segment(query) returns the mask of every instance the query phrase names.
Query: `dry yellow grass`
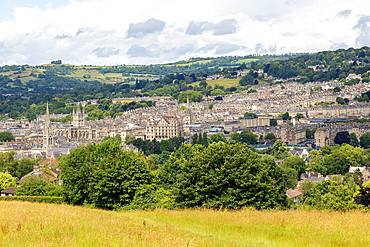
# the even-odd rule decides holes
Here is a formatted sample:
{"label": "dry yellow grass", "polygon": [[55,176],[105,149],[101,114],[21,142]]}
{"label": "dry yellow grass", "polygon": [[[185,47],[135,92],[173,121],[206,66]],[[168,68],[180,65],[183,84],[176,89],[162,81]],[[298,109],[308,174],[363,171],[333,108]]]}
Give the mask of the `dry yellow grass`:
{"label": "dry yellow grass", "polygon": [[116,212],[61,205],[54,205],[20,202],[10,202],[0,201],[0,246],[347,246],[370,246],[370,214],[358,211],[345,212],[295,211],[267,211],[263,212],[250,210],[232,211],[197,210],[176,210],[134,211]]}

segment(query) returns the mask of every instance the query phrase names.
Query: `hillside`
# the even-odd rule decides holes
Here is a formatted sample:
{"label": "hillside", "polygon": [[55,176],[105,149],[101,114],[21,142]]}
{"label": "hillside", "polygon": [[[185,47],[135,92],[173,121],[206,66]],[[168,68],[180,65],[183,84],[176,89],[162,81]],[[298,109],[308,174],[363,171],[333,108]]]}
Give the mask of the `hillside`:
{"label": "hillside", "polygon": [[353,211],[347,212],[289,211],[256,211],[252,210],[230,211],[196,210],[182,210],[126,211],[122,212],[108,211],[62,205],[43,204],[22,202],[10,202],[0,201],[0,246],[7,246],[277,246],[332,246],[361,247],[370,245],[368,230],[369,215],[362,212]]}
{"label": "hillside", "polygon": [[[349,74],[362,75],[362,82],[369,82],[370,62],[369,64],[370,48],[364,47],[359,49],[350,48],[346,50],[327,51],[311,54],[298,54],[233,57],[205,58],[195,58],[170,64],[154,65],[81,66],[64,64],[59,60],[46,65],[34,66],[6,66],[0,67],[0,119],[11,117],[17,119],[24,117],[32,121],[39,114],[45,114],[46,102],[50,102],[50,113],[59,113],[70,114],[72,110],[71,103],[94,99],[110,99],[121,97],[169,96],[173,99],[179,100],[181,93],[196,95],[198,97],[190,97],[191,102],[194,98],[201,100],[203,95],[219,95],[239,93],[253,86],[287,80],[295,80],[301,83],[336,80],[344,82],[346,86],[358,83],[360,79],[346,80]],[[89,109],[95,113],[89,115],[90,119],[99,119],[109,115],[113,117],[127,110],[124,106],[118,106],[109,112],[107,107],[100,106],[100,109]],[[135,107],[145,107],[145,105],[139,105]]]}

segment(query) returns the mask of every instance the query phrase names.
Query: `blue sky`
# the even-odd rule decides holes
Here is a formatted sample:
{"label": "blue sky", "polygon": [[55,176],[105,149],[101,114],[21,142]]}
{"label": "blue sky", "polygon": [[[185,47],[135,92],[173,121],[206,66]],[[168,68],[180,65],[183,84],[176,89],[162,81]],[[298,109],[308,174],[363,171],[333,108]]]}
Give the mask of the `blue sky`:
{"label": "blue sky", "polygon": [[0,0],[0,65],[11,64],[27,64],[34,65],[48,63],[53,60],[62,59],[64,63],[102,65],[133,64],[153,64],[171,62],[197,57],[258,54],[275,54],[318,51],[352,47],[370,46],[370,5],[367,0],[261,0],[257,1],[253,0],[138,0],[133,1],[111,0]]}

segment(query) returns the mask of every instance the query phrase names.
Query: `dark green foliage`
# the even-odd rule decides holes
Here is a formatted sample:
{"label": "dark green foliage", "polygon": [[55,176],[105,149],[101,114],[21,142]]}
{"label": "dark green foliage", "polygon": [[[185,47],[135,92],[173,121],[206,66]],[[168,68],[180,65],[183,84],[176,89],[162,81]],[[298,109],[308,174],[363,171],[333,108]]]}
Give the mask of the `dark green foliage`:
{"label": "dark green foliage", "polygon": [[191,90],[187,91],[181,92],[179,96],[178,97],[178,103],[186,103],[187,101],[187,97],[189,98],[189,102],[200,102],[204,99],[202,99],[202,94],[199,92]]}
{"label": "dark green foliage", "polygon": [[361,147],[365,148],[369,148],[370,146],[370,133],[364,133],[366,134],[361,135],[360,139],[360,143]]}
{"label": "dark green foliage", "polygon": [[0,172],[9,172],[13,177],[17,177],[19,179],[33,170],[33,167],[39,165],[40,161],[40,159],[35,159],[23,158],[19,161],[15,160],[14,156],[15,152],[11,151],[13,152],[1,153],[0,154]]}
{"label": "dark green foliage", "polygon": [[293,189],[296,187],[298,180],[297,178],[298,174],[296,170],[292,168],[288,167],[281,167],[283,180],[284,182],[284,186],[287,188]]}
{"label": "dark green foliage", "polygon": [[265,139],[272,140],[276,140],[276,138],[274,134],[273,133],[270,133],[266,134],[267,135],[263,138]]}
{"label": "dark green foliage", "polygon": [[154,175],[150,170],[143,155],[132,152],[124,151],[118,142],[112,142],[106,141],[99,145],[95,144],[90,144],[85,147],[82,146],[74,150],[60,161],[60,166],[63,171],[62,175],[63,185],[63,198],[67,203],[79,205],[86,204],[91,204],[97,207],[110,209],[119,208],[130,204],[134,198],[137,191],[141,190],[142,186],[153,184],[154,180]]}
{"label": "dark green foliage", "polygon": [[342,105],[346,104],[346,103],[343,98],[339,97],[337,97],[336,100],[337,104]]}
{"label": "dark green foliage", "polygon": [[301,174],[305,172],[307,167],[306,162],[301,158],[298,156],[295,155],[287,157],[284,161],[282,165],[281,163],[281,168],[290,168],[296,171],[296,176],[297,180],[299,178]]}
{"label": "dark green foliage", "polygon": [[342,90],[337,86],[336,86],[333,91],[336,92],[340,92]]}
{"label": "dark green foliage", "polygon": [[5,132],[0,132],[0,142],[6,142],[10,141],[15,140],[15,138],[11,132],[3,131]]}
{"label": "dark green foliage", "polygon": [[60,186],[55,182],[54,182],[42,177],[27,177],[25,181],[21,183],[21,187],[17,190],[17,195],[24,196],[50,196],[59,197],[62,195],[62,191],[61,186]]}
{"label": "dark green foliage", "polygon": [[23,201],[30,202],[45,203],[60,204],[64,203],[63,199],[62,197],[58,197],[40,196],[10,196],[8,197],[0,197],[0,200],[7,201]]}
{"label": "dark green foliage", "polygon": [[275,119],[270,119],[270,126],[277,126],[277,120]]}
{"label": "dark green foliage", "polygon": [[254,207],[259,209],[283,207],[287,205],[285,190],[280,169],[276,165],[273,159],[265,157],[261,158],[258,154],[251,151],[246,145],[219,142],[212,144],[207,148],[197,145],[196,146],[186,145],[182,146],[176,153],[172,154],[170,159],[163,168],[161,177],[166,187],[173,188],[175,199],[175,203],[180,207],[198,207],[221,208],[231,208],[236,209],[247,206]]}
{"label": "dark green foliage", "polygon": [[337,144],[342,145],[343,143],[350,144],[351,140],[350,141],[350,136],[348,131],[342,131],[337,133],[334,139],[335,144]]}
{"label": "dark green foliage", "polygon": [[370,187],[360,186],[360,189],[356,196],[355,194],[354,198],[354,203],[365,206],[366,207],[370,206]]}
{"label": "dark green foliage", "polygon": [[297,113],[295,117],[296,118],[301,119],[299,118],[304,118],[304,115],[301,113]]}
{"label": "dark green foliage", "polygon": [[307,129],[306,127],[306,138],[309,139],[314,139],[314,135],[317,128],[311,129]]}
{"label": "dark green foliage", "polygon": [[283,113],[279,114],[279,118],[280,117],[284,120],[290,120],[291,118],[291,117],[288,112]]}
{"label": "dark green foliage", "polygon": [[259,117],[254,113],[252,113],[246,112],[244,115],[244,117],[251,117],[256,119],[257,118]]}
{"label": "dark green foliage", "polygon": [[180,147],[184,141],[184,137],[174,137],[167,140],[163,140],[160,142],[155,139],[151,140],[153,141],[148,140],[144,141],[140,138],[133,140],[132,144],[138,148],[140,150],[144,152],[144,154],[148,156],[152,154],[157,154],[159,155],[165,151],[169,152],[173,152],[174,151]]}
{"label": "dark green foliage", "polygon": [[[239,82],[239,83],[241,86],[250,85],[254,85],[254,82],[255,78],[253,74],[253,70],[250,70],[250,72],[242,78]],[[258,85],[258,82],[257,83]]]}
{"label": "dark green foliage", "polygon": [[231,136],[231,140],[233,140],[238,143],[244,144],[245,143],[249,145],[253,145],[257,143],[257,136],[254,134],[248,131],[243,131],[239,134],[240,133],[233,133]]}

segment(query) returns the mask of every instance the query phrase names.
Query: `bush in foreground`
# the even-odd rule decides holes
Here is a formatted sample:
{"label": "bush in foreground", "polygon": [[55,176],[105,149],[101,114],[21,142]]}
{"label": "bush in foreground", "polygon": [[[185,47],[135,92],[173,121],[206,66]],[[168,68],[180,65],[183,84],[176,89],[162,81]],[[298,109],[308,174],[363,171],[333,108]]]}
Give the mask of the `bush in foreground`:
{"label": "bush in foreground", "polygon": [[246,207],[252,207],[260,209],[285,207],[287,203],[281,169],[277,166],[272,158],[263,157],[252,151],[245,145],[219,142],[211,144],[207,149],[199,146],[183,145],[177,152],[172,154],[169,160],[164,166],[161,172],[162,181],[166,188],[172,188],[175,198],[175,202],[178,207],[230,208],[235,209]]}
{"label": "bush in foreground", "polygon": [[129,205],[135,197],[136,192],[141,190],[146,185],[151,185],[154,180],[154,172],[151,171],[145,161],[145,157],[141,154],[137,154],[133,152],[123,151],[122,147],[119,142],[105,141],[101,144],[90,144],[85,147],[82,146],[74,150],[67,156],[61,160],[60,165],[63,170],[62,176],[63,184],[63,197],[67,203],[78,205],[89,204],[100,208],[115,209]]}

